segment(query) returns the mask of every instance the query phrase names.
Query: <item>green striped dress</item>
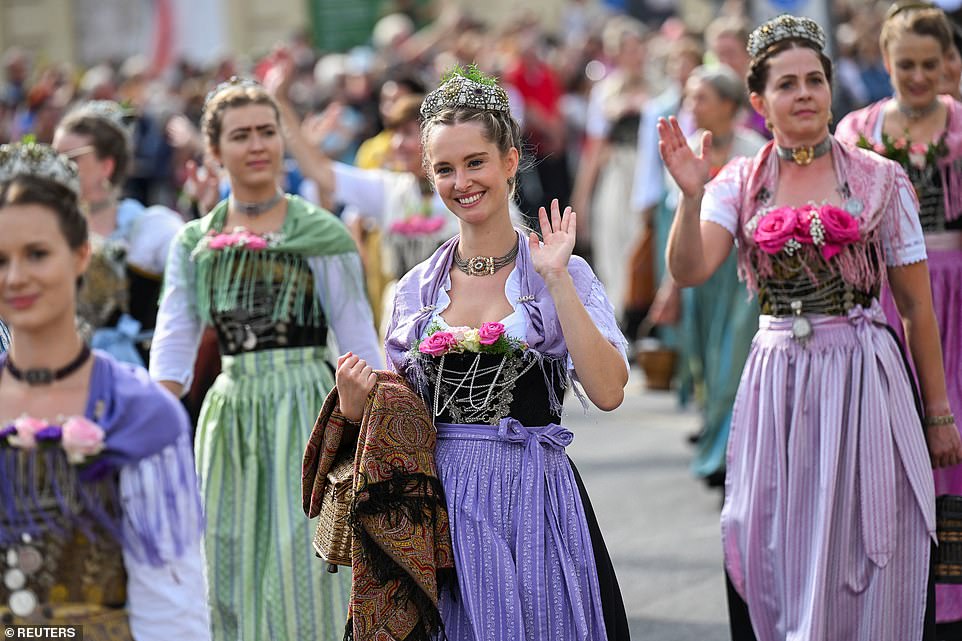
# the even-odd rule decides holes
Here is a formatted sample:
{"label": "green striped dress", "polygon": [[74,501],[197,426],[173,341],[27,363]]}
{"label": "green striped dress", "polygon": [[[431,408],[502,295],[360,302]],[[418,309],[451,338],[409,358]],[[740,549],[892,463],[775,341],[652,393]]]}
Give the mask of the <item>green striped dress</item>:
{"label": "green striped dress", "polygon": [[253,240],[241,233],[221,234],[227,203],[223,203],[204,219],[187,224],[172,248],[151,357],[152,376],[188,385],[200,328],[211,324],[217,332],[223,369],[206,396],[197,427],[195,443],[198,470],[208,522],[206,544],[213,638],[218,641],[310,641],[342,638],[350,589],[350,569],[328,574],[310,546],[315,525],[301,510],[300,471],[304,449],[318,412],[334,382],[328,336],[379,366],[381,360],[354,244],[338,219],[298,198],[288,196],[288,214],[279,233]]}

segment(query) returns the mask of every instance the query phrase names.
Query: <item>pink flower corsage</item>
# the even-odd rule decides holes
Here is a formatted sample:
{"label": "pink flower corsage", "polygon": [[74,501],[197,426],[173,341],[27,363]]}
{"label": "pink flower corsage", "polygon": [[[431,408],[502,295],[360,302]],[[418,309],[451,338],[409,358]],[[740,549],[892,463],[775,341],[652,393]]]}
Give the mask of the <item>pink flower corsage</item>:
{"label": "pink flower corsage", "polygon": [[790,207],[782,207],[770,211],[760,219],[754,233],[754,240],[763,251],[773,255],[783,250],[788,242],[794,239],[798,221],[798,215],[795,209]]}
{"label": "pink flower corsage", "polygon": [[209,232],[205,239],[206,247],[212,250],[218,251],[233,247],[241,247],[256,251],[266,249],[270,244],[270,238],[267,236],[261,236],[253,233],[241,227],[236,227],[232,232],[217,232],[213,231]]}
{"label": "pink flower corsage", "polygon": [[24,415],[17,419],[11,424],[0,430],[0,443],[23,450],[31,450],[44,443],[58,443],[65,453],[68,461],[72,464],[83,464],[89,458],[99,454],[104,450],[105,432],[101,427],[83,417],[70,417],[60,425],[52,425],[43,420]]}
{"label": "pink flower corsage", "polygon": [[774,209],[761,217],[755,230],[753,236],[760,249],[771,255],[775,255],[781,252],[792,255],[804,245],[813,245],[818,248],[823,257],[828,260],[840,253],[844,247],[858,241],[860,237],[858,219],[843,209],[832,205],[824,205],[817,208],[813,206],[800,208],[785,207]]}
{"label": "pink flower corsage", "polygon": [[503,324],[495,322],[487,322],[482,324],[479,330],[480,343],[484,345],[493,345],[505,332],[505,327]]}
{"label": "pink flower corsage", "polygon": [[104,448],[105,432],[101,427],[83,417],[71,417],[64,422],[62,426],[61,445],[65,452],[70,463],[77,464],[82,463],[89,457],[99,454]]}
{"label": "pink flower corsage", "polygon": [[445,219],[439,216],[435,217],[430,217],[417,215],[401,220],[395,221],[390,227],[391,232],[399,235],[410,236],[421,236],[434,234],[442,229],[445,224]]}
{"label": "pink flower corsage", "polygon": [[433,356],[438,356],[448,352],[454,347],[458,345],[458,341],[452,333],[444,331],[436,331],[423,341],[420,344],[418,348],[421,353],[427,354]]}

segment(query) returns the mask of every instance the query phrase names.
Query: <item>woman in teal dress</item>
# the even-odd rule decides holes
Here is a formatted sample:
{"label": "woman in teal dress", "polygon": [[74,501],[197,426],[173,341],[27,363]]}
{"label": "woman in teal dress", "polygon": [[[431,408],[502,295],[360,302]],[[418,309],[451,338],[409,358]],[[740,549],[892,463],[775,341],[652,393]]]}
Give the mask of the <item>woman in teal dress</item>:
{"label": "woman in teal dress", "polygon": [[224,166],[232,193],[206,216],[186,224],[172,244],[151,355],[150,374],[179,396],[189,389],[198,342],[205,324],[216,329],[223,369],[207,395],[199,417],[195,443],[198,469],[208,520],[206,542],[213,638],[220,641],[335,639],[343,636],[350,585],[349,571],[325,577],[322,564],[311,562],[310,553],[314,526],[300,511],[300,462],[318,409],[334,383],[329,336],[341,351],[352,350],[377,366],[382,362],[355,245],[343,224],[329,213],[279,190],[276,181],[282,170],[283,150],[276,105],[259,84],[236,80],[215,89],[206,102],[203,127],[210,154]]}

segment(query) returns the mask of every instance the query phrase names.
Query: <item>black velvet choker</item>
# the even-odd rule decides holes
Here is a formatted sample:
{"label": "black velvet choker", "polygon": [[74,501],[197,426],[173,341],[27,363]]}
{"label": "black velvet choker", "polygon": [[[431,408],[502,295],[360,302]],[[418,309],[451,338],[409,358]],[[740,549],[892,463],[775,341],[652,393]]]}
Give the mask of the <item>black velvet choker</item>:
{"label": "black velvet choker", "polygon": [[49,385],[58,380],[64,379],[84,365],[91,355],[91,351],[88,345],[84,344],[78,356],[65,366],[54,371],[48,368],[35,368],[22,370],[14,364],[12,358],[7,357],[6,368],[14,379],[25,382],[32,386]]}

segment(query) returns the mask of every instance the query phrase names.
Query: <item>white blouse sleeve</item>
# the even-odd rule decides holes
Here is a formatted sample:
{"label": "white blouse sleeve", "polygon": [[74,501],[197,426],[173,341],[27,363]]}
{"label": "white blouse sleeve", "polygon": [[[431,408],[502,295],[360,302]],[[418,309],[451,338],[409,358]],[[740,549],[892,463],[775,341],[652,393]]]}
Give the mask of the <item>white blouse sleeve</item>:
{"label": "white blouse sleeve", "polygon": [[169,253],[169,249],[172,241],[183,224],[181,217],[171,210],[162,206],[153,206],[146,209],[142,215],[136,220],[133,232],[127,259],[130,264],[149,274],[159,276],[163,274]]}
{"label": "white blouse sleeve", "polygon": [[339,203],[355,207],[362,217],[372,219],[378,222],[384,221],[388,204],[387,199],[392,172],[373,169],[361,169],[335,161],[332,165],[335,177],[335,187],[334,200]]}
{"label": "white blouse sleeve", "polygon": [[737,237],[738,222],[741,205],[741,185],[743,174],[743,169],[753,160],[749,158],[737,158],[726,164],[719,174],[706,185],[701,207],[700,220],[716,223],[728,231],[733,237]]}
{"label": "white blouse sleeve", "polygon": [[311,257],[307,259],[315,281],[315,288],[336,343],[336,349],[342,353],[349,350],[358,355],[375,369],[384,369],[384,361],[374,326],[373,315],[366,293],[360,259],[356,252],[320,257]]}
{"label": "white blouse sleeve", "polygon": [[886,265],[890,267],[902,266],[926,260],[927,256],[923,232],[919,218],[919,207],[915,191],[905,172],[898,168],[896,173],[895,188],[886,209],[881,229],[882,242]]}
{"label": "white blouse sleeve", "polygon": [[158,381],[173,381],[183,386],[184,394],[189,390],[192,381],[194,364],[202,333],[202,327],[196,307],[193,277],[194,270],[186,249],[181,242],[172,242],[165,272],[165,283],[151,346],[149,369],[151,377]]}
{"label": "white blouse sleeve", "polygon": [[[148,471],[137,469],[141,466],[155,464],[143,462],[120,469],[120,491],[123,504],[128,505],[135,502],[150,509],[151,515],[158,520],[156,530],[164,555],[174,559],[160,566],[155,566],[138,560],[125,549],[123,554],[127,577],[127,593],[130,628],[137,641],[167,641],[171,639],[201,641],[210,640],[210,628],[207,583],[204,559],[201,550],[202,537],[199,533],[200,527],[196,525],[197,536],[177,555],[172,554],[175,545],[169,534],[173,528],[166,521],[171,510],[165,504],[169,499],[161,485],[149,482],[157,477]],[[195,519],[200,518],[192,507],[200,498],[180,491],[174,498],[177,503],[176,514]],[[161,454],[172,467],[179,463],[169,459],[179,455],[177,446],[168,446]]]}

